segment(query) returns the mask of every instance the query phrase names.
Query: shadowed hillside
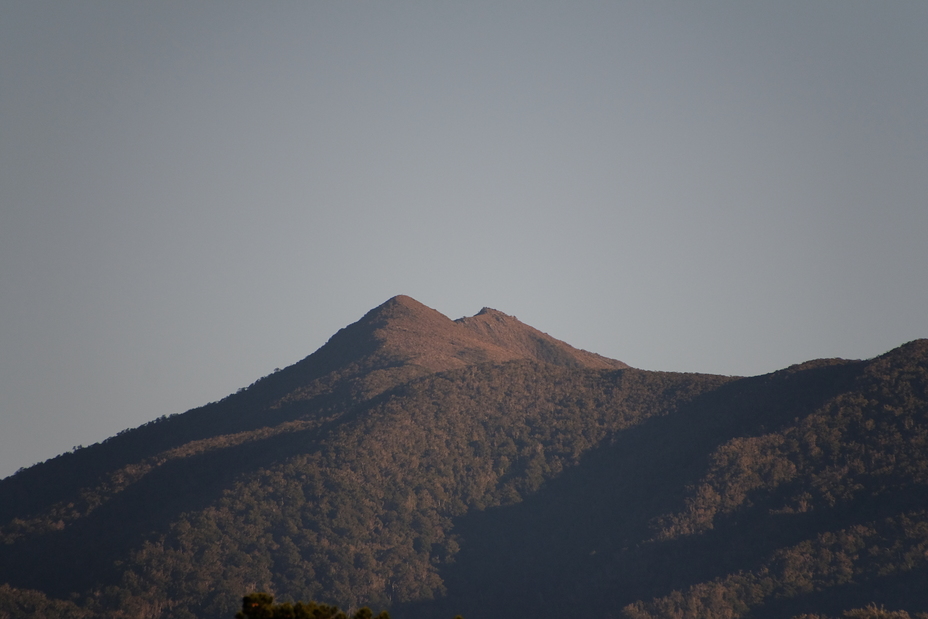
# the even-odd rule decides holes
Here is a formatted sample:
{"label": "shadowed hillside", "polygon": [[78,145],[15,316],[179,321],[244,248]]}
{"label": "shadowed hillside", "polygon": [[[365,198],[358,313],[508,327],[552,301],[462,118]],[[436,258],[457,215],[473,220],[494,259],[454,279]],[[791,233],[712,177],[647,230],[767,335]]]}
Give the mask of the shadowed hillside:
{"label": "shadowed hillside", "polygon": [[389,300],[337,334],[311,356],[219,402],[160,420],[0,480],[0,584],[0,617],[232,617],[246,591],[267,590],[281,599],[312,599],[353,609],[365,604],[392,609],[397,617],[548,615],[579,612],[631,617],[767,617],[840,612],[872,602],[913,611],[928,610],[921,582],[928,550],[928,341],[918,340],[871,361],[822,360],[751,378],[648,372],[570,346],[493,309],[454,321],[406,296]]}

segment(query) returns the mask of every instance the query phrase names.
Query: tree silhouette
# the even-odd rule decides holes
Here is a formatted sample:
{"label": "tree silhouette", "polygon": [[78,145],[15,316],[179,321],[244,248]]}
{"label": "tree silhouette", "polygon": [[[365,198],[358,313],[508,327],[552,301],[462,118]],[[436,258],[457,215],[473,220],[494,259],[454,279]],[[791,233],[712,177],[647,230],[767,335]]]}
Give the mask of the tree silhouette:
{"label": "tree silhouette", "polygon": [[[299,602],[292,604],[288,602],[275,605],[273,596],[264,592],[257,592],[244,596],[241,610],[236,615],[236,619],[348,619],[347,614],[334,605],[321,604],[311,601],[307,603]],[[367,607],[362,607],[353,614],[351,619],[390,619],[388,612],[384,609],[375,617],[372,610]]]}

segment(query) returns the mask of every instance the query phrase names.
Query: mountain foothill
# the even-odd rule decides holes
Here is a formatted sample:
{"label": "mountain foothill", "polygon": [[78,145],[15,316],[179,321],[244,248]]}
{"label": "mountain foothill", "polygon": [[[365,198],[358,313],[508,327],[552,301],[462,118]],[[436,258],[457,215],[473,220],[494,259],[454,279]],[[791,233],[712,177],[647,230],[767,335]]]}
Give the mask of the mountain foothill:
{"label": "mountain foothill", "polygon": [[321,608],[384,608],[396,619],[590,616],[632,619],[917,618],[928,609],[928,340],[915,340],[870,360],[820,359],[754,378],[647,371],[566,344],[495,309],[454,321],[406,296],[397,296],[337,333],[315,353],[217,402],[130,429],[97,444],[73,450],[0,480],[0,618],[88,619],[106,618],[232,619],[246,594],[264,592],[281,601],[313,601]]}

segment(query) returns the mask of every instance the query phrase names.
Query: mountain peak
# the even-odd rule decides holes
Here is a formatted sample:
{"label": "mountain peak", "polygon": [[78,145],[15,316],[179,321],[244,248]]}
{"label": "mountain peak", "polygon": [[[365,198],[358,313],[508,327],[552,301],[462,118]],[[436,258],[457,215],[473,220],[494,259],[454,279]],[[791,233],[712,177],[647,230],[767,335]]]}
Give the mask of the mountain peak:
{"label": "mountain peak", "polygon": [[397,295],[371,310],[360,321],[367,322],[385,320],[387,321],[401,319],[428,320],[429,317],[444,316],[409,296],[403,295]]}
{"label": "mountain peak", "polygon": [[[620,369],[630,367],[625,363],[575,348],[521,322],[515,317],[487,307],[474,316],[454,320],[406,295],[397,295],[369,311],[358,321],[340,330],[323,346],[276,378],[288,391],[327,377],[359,378],[372,389],[381,389],[412,377],[486,363],[500,363],[525,359],[569,367],[595,369]],[[324,379],[322,384],[328,384],[332,379]]]}
{"label": "mountain peak", "polygon": [[523,323],[515,317],[485,306],[477,315],[454,320],[408,296],[398,295],[370,311],[359,322],[347,328],[351,330],[363,330],[375,341],[379,356],[394,366],[398,364],[412,364],[430,371],[441,371],[478,363],[494,362],[498,363],[519,359],[530,359],[572,367],[586,367],[600,369],[629,367],[624,363],[579,350]]}
{"label": "mountain peak", "polygon": [[568,344],[519,321],[516,317],[485,306],[476,316],[460,318],[454,322],[478,335],[482,340],[500,347],[519,358],[526,358],[569,367],[584,367],[592,369],[617,369],[630,367],[625,363],[572,347]]}
{"label": "mountain peak", "polygon": [[435,311],[409,296],[400,294],[392,297],[376,308],[373,311],[383,308],[401,307],[406,309],[418,311],[420,310]]}
{"label": "mountain peak", "polygon": [[489,315],[493,315],[503,317],[511,317],[506,314],[495,309],[487,307],[483,307],[475,316]]}

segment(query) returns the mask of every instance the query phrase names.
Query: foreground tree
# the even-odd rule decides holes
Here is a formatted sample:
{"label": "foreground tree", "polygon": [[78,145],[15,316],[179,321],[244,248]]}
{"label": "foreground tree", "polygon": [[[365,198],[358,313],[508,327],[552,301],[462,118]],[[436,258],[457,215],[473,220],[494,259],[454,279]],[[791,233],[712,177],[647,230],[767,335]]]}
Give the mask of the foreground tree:
{"label": "foreground tree", "polygon": [[[299,602],[292,604],[288,602],[275,605],[273,595],[262,592],[257,592],[247,595],[243,599],[242,610],[236,614],[236,619],[349,619],[347,614],[336,606],[317,603],[313,601],[307,603]],[[351,619],[390,619],[388,612],[383,609],[375,618],[371,609],[367,607],[362,607],[353,614]]]}

